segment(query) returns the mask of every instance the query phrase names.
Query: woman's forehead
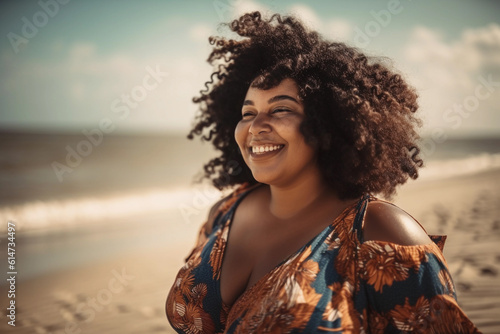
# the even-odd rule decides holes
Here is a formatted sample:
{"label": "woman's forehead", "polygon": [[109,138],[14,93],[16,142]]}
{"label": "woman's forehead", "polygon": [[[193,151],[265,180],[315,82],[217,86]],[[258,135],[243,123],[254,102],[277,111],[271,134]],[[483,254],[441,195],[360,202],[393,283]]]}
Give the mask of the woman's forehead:
{"label": "woman's forehead", "polygon": [[299,92],[298,87],[296,83],[293,79],[287,78],[283,80],[276,86],[266,90],[255,87],[254,88],[251,84],[248,90],[246,95],[245,100],[252,100],[252,98],[261,98],[272,97],[278,95],[288,95],[293,97],[299,99]]}

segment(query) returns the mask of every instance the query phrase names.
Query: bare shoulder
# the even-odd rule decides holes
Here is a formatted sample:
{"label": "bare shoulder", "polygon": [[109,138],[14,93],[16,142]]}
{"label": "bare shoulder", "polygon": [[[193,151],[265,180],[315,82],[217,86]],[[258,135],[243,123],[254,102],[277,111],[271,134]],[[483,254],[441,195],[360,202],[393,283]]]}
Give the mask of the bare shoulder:
{"label": "bare shoulder", "polygon": [[[261,189],[259,189],[263,187],[256,187],[255,190],[250,191],[249,193],[240,204],[235,212],[243,211],[247,210],[245,211],[252,213],[255,208],[255,201],[260,197]],[[214,221],[218,214],[219,210],[224,203],[231,199],[235,195],[232,193],[221,199],[214,204],[209,211],[208,218],[205,226],[207,233],[211,232],[213,227]]]}
{"label": "bare shoulder", "polygon": [[363,235],[365,241],[373,240],[390,242],[402,245],[420,245],[431,244],[431,240],[425,231],[416,220],[403,210],[396,206],[386,202],[380,201],[373,201],[368,205],[365,217]]}

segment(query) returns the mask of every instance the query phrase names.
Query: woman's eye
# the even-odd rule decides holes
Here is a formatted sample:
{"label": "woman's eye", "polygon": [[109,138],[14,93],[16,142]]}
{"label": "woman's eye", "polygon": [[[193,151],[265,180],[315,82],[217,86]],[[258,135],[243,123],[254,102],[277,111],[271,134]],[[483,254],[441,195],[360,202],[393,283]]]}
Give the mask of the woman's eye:
{"label": "woman's eye", "polygon": [[275,113],[286,112],[290,112],[290,110],[285,108],[276,108],[278,109],[274,109],[272,112],[273,114]]}
{"label": "woman's eye", "polygon": [[249,117],[253,115],[253,113],[249,112],[242,112],[242,118]]}

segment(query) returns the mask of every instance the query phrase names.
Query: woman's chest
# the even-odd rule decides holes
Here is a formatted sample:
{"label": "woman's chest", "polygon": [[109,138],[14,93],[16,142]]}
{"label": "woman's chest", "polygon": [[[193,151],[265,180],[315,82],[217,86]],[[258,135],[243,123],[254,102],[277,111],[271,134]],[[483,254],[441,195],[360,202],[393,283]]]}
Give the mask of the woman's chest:
{"label": "woman's chest", "polygon": [[224,301],[230,305],[243,293],[277,267],[283,264],[286,260],[295,255],[321,235],[331,225],[331,219],[328,215],[321,220],[311,220],[315,223],[310,223],[306,220],[299,223],[292,222],[279,226],[275,222],[263,221],[257,224],[235,219],[224,243],[222,267],[221,272],[221,294]]}

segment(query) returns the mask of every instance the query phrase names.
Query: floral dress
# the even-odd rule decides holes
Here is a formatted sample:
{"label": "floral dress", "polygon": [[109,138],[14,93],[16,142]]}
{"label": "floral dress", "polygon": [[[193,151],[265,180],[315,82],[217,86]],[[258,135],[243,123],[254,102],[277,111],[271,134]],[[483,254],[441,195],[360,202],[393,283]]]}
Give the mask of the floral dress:
{"label": "floral dress", "polygon": [[454,285],[441,250],[446,237],[435,237],[430,245],[404,246],[388,242],[362,240],[363,219],[368,202],[379,200],[367,194],[355,204],[345,209],[330,225],[293,255],[278,265],[242,294],[232,306],[225,305],[220,294],[220,278],[222,262],[233,215],[239,203],[253,188],[245,184],[239,187],[226,202],[221,205],[213,223],[212,231],[208,234],[203,225],[196,245],[178,274],[167,298],[166,313],[172,327],[179,333],[429,333],[480,333],[457,304]]}

